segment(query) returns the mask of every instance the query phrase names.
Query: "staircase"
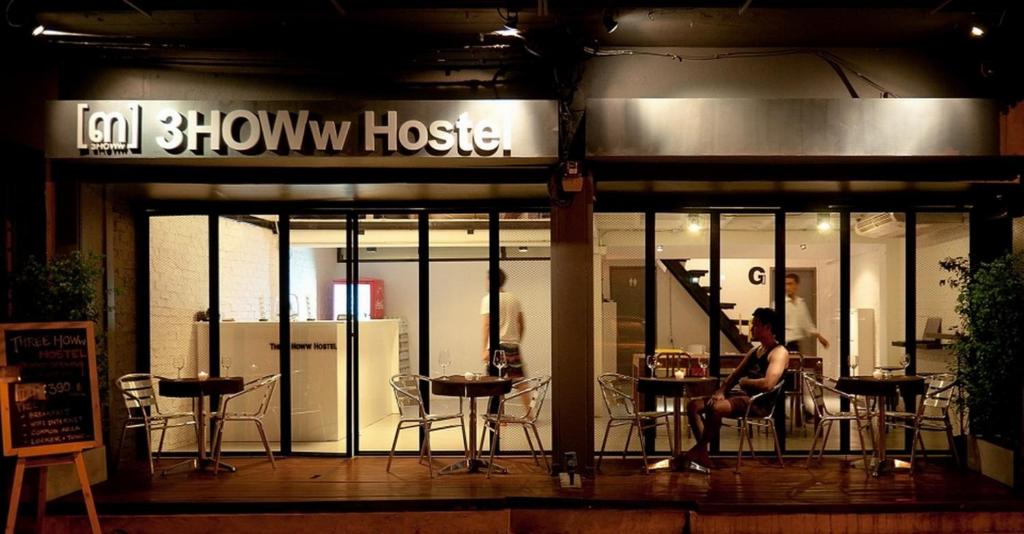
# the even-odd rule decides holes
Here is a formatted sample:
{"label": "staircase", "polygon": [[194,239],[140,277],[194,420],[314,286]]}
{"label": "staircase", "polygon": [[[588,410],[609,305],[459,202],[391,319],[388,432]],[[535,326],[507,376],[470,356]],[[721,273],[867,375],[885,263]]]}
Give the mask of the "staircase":
{"label": "staircase", "polygon": [[[701,286],[699,280],[707,274],[707,270],[687,270],[685,264],[689,258],[681,259],[660,259],[662,263],[684,289],[704,311],[711,318],[710,291],[710,286]],[[740,352],[747,352],[753,347],[746,338],[741,335],[737,325],[738,321],[729,318],[723,311],[735,308],[735,303],[720,303],[720,310],[718,315],[719,329]]]}

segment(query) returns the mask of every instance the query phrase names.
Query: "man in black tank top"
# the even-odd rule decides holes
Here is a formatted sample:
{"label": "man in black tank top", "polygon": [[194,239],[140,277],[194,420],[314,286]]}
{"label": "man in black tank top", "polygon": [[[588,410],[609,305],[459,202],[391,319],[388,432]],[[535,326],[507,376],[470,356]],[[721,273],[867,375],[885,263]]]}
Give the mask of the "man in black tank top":
{"label": "man in black tank top", "polygon": [[[750,413],[760,415],[767,414],[771,407],[765,403],[757,402],[752,405],[751,396],[771,390],[782,378],[788,363],[788,350],[776,340],[777,314],[771,308],[759,308],[754,311],[751,326],[751,339],[761,344],[748,352],[740,364],[723,382],[718,390],[709,398],[692,399],[687,406],[688,421],[698,442],[677,463],[684,468],[692,462],[705,469],[712,464],[707,450],[708,444],[718,436],[722,418],[744,416],[750,406]],[[738,386],[740,391],[731,391],[734,386]],[[766,399],[769,403],[774,399]]]}

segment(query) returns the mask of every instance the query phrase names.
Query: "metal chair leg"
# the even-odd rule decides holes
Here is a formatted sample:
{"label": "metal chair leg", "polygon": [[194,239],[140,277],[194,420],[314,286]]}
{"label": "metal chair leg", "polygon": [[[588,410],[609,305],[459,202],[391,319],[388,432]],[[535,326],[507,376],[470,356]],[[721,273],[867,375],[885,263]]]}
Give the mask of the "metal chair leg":
{"label": "metal chair leg", "polygon": [[551,471],[551,467],[542,444],[541,438],[535,424],[530,424],[531,427],[534,433],[536,440],[537,446],[544,461],[546,470],[549,472]]}
{"label": "metal chair leg", "polygon": [[214,438],[213,442],[214,470],[214,475],[218,475],[222,449],[222,441],[224,421],[220,420],[211,420],[212,429]]}
{"label": "metal chair leg", "polygon": [[[776,455],[781,469],[785,467],[781,452],[781,446],[779,441],[777,432],[774,425],[767,425],[773,437],[775,448]],[[752,450],[754,448],[751,446]]]}
{"label": "metal chair leg", "polygon": [[949,448],[952,453],[955,462],[957,467],[960,468],[961,466],[959,455],[954,438],[952,431],[952,425],[949,419],[947,413],[945,424],[945,430],[947,437],[948,444]]}
{"label": "metal chair leg", "polygon": [[642,458],[643,473],[648,475],[649,471],[648,466],[648,461],[646,453],[646,447],[644,438],[643,433],[643,426],[637,421],[630,429],[630,435],[631,435],[633,427],[636,427],[638,432],[638,439],[640,443],[640,447]]}
{"label": "metal chair leg", "polygon": [[823,431],[823,427],[825,423],[819,422],[816,426],[814,435],[808,456],[805,467],[809,468],[815,453],[817,449],[818,440],[821,435]]}
{"label": "metal chair leg", "polygon": [[634,426],[636,426],[636,422],[635,420],[631,422],[629,430],[627,434],[627,439],[623,451],[622,455],[622,459],[625,460],[627,456],[627,453],[631,439]]}
{"label": "metal chair leg", "polygon": [[744,437],[747,431],[747,423],[746,419],[741,419],[740,426],[738,430],[739,434],[738,455],[737,456],[736,473],[739,473],[742,463],[742,457]]}
{"label": "metal chair leg", "polygon": [[830,420],[827,427],[824,432],[823,437],[818,456],[819,456],[819,460],[823,459],[823,455],[824,451],[827,447],[828,440],[830,436],[833,425],[833,421]]}
{"label": "metal chair leg", "polygon": [[116,471],[118,470],[121,459],[123,444],[126,434],[128,427],[129,422],[126,420],[122,426],[122,430],[118,446],[116,450],[116,454],[114,470]]}
{"label": "metal chair leg", "polygon": [[386,472],[390,472],[390,469],[400,431],[401,429],[401,422],[396,427],[392,445],[389,453],[388,460],[386,468]]}
{"label": "metal chair leg", "polygon": [[276,463],[274,457],[261,421],[256,419],[255,423],[262,439],[265,450],[270,461],[272,466],[272,468],[276,470]]}
{"label": "metal chair leg", "polygon": [[429,422],[424,424],[425,433],[424,444],[427,456],[428,471],[430,478],[433,478],[432,457],[430,442],[431,432],[431,425]]}
{"label": "metal chair leg", "polygon": [[164,445],[164,440],[167,428],[169,421],[164,420],[161,430],[161,434],[158,447],[156,453],[156,459],[159,459],[162,453],[163,443]]}
{"label": "metal chair leg", "polygon": [[599,470],[600,466],[606,446],[612,423],[610,418],[607,423],[605,433],[602,442],[597,461],[595,469]]}
{"label": "metal chair leg", "polygon": [[526,424],[524,423],[522,426],[522,428],[526,437],[527,442],[531,452],[532,457],[536,465],[540,465],[533,445],[531,437]]}
{"label": "metal chair leg", "polygon": [[491,442],[490,452],[489,457],[489,463],[487,473],[487,478],[491,477],[493,470],[496,445],[500,440],[500,424],[496,424],[493,430],[493,434]]}
{"label": "metal chair leg", "polygon": [[152,443],[151,428],[148,423],[144,425],[145,433],[145,437],[147,452],[147,456],[149,463],[149,467],[151,477],[155,474],[155,470],[152,450]]}

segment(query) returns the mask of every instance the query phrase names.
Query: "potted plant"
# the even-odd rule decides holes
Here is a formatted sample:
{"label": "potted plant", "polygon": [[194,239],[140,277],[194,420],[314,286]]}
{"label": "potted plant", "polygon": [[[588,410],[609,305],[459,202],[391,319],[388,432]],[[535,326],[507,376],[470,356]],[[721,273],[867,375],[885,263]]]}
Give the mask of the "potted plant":
{"label": "potted plant", "polygon": [[[13,319],[18,322],[90,321],[96,324],[95,335],[96,357],[103,429],[109,428],[108,407],[108,361],[104,334],[100,323],[102,308],[98,293],[100,280],[103,272],[101,258],[95,254],[76,251],[44,262],[30,256],[15,274],[12,286]],[[51,468],[48,480],[51,498],[78,490],[77,477],[69,465]],[[85,451],[85,456],[90,475],[90,480],[95,483],[106,479],[105,447]]]}
{"label": "potted plant", "polygon": [[958,290],[956,310],[960,318],[959,335],[950,347],[955,357],[952,367],[962,388],[956,405],[961,419],[970,430],[969,464],[996,479],[1009,484],[1013,483],[1013,465],[1012,454],[1020,444],[1020,430],[1018,426],[1022,383],[1020,370],[1024,364],[1024,254],[1008,254],[971,269],[966,258],[946,258],[939,265],[953,276],[945,281]]}

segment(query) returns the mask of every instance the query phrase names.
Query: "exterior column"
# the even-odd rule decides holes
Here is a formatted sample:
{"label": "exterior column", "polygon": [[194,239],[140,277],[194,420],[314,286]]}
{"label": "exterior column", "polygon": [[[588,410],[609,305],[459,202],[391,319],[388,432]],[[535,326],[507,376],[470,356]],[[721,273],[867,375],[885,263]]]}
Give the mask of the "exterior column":
{"label": "exterior column", "polygon": [[576,452],[579,472],[593,473],[594,455],[594,371],[593,204],[594,191],[592,178],[586,175],[583,179],[583,191],[567,196],[564,202],[553,204],[551,212],[551,263],[552,369],[552,459],[555,472],[564,471],[565,452]]}

